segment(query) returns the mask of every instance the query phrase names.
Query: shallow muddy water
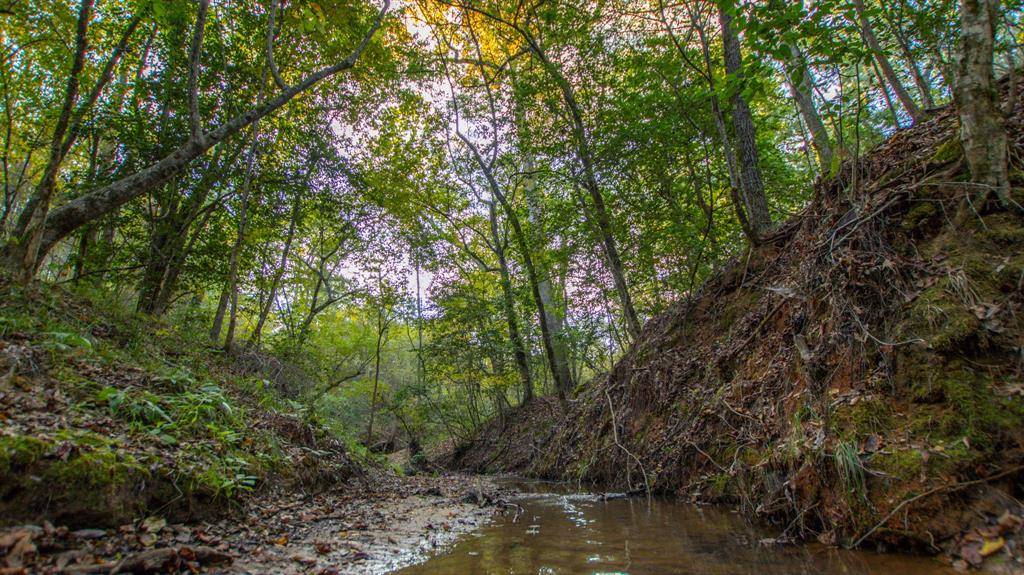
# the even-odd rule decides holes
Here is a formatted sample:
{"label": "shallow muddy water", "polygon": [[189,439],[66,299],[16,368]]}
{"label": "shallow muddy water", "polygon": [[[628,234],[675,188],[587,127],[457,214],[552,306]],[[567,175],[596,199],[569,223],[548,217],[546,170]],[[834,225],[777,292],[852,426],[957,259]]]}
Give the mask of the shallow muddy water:
{"label": "shallow muddy water", "polygon": [[427,574],[625,574],[754,575],[828,574],[943,575],[953,572],[930,558],[845,551],[814,544],[784,546],[760,543],[774,534],[751,526],[727,510],[710,507],[699,507],[667,499],[630,498],[605,501],[593,495],[560,492],[560,487],[539,483],[519,483],[514,486],[527,492],[515,501],[524,508],[517,519],[512,512],[495,518],[493,523],[465,536],[445,553],[397,572],[404,575]]}

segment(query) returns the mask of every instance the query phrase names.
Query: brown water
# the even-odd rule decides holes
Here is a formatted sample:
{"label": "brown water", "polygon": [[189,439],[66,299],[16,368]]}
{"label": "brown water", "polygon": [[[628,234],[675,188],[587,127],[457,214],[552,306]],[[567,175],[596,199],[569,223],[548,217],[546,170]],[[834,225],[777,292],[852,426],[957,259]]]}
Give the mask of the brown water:
{"label": "brown water", "polygon": [[516,500],[525,510],[517,519],[511,512],[459,541],[445,553],[397,572],[404,575],[425,574],[622,574],[755,575],[828,574],[945,575],[953,572],[932,559],[839,550],[816,544],[782,546],[761,543],[773,533],[752,526],[734,514],[722,509],[689,505],[674,500],[635,498],[604,501],[594,495],[552,492],[550,484],[518,484],[531,492]]}

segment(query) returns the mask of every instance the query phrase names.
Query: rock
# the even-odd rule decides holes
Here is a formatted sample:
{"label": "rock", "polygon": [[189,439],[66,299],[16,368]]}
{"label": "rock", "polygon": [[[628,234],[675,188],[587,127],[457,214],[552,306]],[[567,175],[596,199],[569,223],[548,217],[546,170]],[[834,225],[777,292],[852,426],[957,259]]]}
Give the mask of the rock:
{"label": "rock", "polygon": [[82,529],[71,532],[74,537],[81,539],[98,539],[106,536],[107,532],[101,529]]}
{"label": "rock", "polygon": [[492,505],[494,501],[494,496],[483,491],[479,486],[474,486],[460,499],[464,503],[475,504],[480,507]]}

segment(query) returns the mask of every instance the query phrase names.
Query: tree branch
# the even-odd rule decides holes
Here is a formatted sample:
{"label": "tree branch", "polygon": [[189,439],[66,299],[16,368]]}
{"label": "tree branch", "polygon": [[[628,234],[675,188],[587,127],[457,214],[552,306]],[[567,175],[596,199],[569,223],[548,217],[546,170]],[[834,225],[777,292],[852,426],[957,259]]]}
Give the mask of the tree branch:
{"label": "tree branch", "polygon": [[268,15],[268,24],[266,36],[266,56],[268,67],[276,85],[282,89],[286,89],[286,85],[283,80],[277,67],[274,57],[275,24],[276,15],[280,8],[280,0],[273,0]]}
{"label": "tree branch", "polygon": [[196,22],[192,37],[189,58],[189,75],[188,80],[189,102],[189,123],[191,139],[201,141],[205,135],[202,132],[199,112],[198,95],[198,82],[200,70],[200,58],[206,17],[209,5],[209,0],[200,0]]}

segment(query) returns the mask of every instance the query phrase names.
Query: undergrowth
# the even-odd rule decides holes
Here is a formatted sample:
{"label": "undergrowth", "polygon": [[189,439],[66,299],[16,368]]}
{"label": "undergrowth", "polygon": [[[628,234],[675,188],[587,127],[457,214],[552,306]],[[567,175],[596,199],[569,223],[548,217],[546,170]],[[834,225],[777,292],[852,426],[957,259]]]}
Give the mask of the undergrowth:
{"label": "undergrowth", "polygon": [[132,312],[126,303],[86,287],[76,292],[39,285],[26,292],[0,285],[5,295],[0,306],[0,413],[5,425],[0,430],[0,507],[5,521],[48,518],[74,523],[118,523],[157,508],[170,515],[219,513],[248,493],[284,482],[313,486],[340,483],[375,461],[348,436],[316,423],[320,417],[311,406],[281,397],[260,374],[242,373],[232,365],[233,357],[209,346],[199,318],[186,309],[161,321]]}

